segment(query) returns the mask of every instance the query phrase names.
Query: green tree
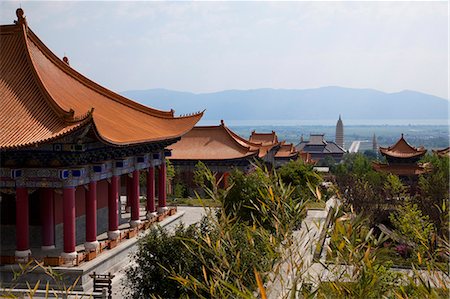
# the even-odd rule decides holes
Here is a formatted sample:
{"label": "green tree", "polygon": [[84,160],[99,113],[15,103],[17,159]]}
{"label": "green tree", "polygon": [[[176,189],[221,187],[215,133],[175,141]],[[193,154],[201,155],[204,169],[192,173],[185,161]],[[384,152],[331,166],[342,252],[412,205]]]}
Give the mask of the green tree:
{"label": "green tree", "polygon": [[430,222],[428,216],[423,214],[416,204],[411,203],[410,201],[406,201],[403,205],[399,206],[396,211],[390,215],[391,222],[401,235],[411,242],[415,243],[420,254],[428,253],[432,255],[436,247],[434,243],[435,237],[435,229],[433,223]]}
{"label": "green tree", "polygon": [[388,174],[384,183],[384,189],[385,193],[388,198],[396,198],[405,197],[407,188],[403,184],[398,176],[392,174]]}
{"label": "green tree", "polygon": [[211,187],[205,185],[207,182],[206,176],[206,172],[209,170],[205,164],[203,162],[199,161],[195,166],[194,173],[193,182],[199,187]]}
{"label": "green tree", "polygon": [[310,192],[310,187],[315,190],[318,185],[323,181],[323,178],[314,170],[312,165],[304,163],[301,159],[295,161],[291,161],[281,167],[278,171],[278,177],[282,180],[284,184],[289,184],[295,188],[294,196],[299,198],[308,199],[313,199],[315,195]]}
{"label": "green tree", "polygon": [[441,157],[434,155],[426,155],[421,161],[430,171],[419,176],[419,194],[416,198],[415,202],[419,205],[419,207],[425,214],[429,216],[431,221],[436,225],[437,231],[441,237],[448,236],[448,223],[445,222],[445,217],[442,217],[442,206],[449,202],[450,187],[449,186],[450,179],[449,174],[450,169],[449,162],[449,157]]}

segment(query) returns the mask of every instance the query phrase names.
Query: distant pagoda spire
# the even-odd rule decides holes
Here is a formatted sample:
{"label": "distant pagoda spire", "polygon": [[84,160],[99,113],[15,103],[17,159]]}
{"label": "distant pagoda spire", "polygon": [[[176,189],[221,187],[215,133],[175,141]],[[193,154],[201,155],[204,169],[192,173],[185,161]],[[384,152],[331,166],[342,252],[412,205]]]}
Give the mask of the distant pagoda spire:
{"label": "distant pagoda spire", "polygon": [[378,145],[377,138],[374,132],[372,142],[372,148],[374,152],[378,152]]}
{"label": "distant pagoda spire", "polygon": [[341,115],[339,115],[339,120],[337,121],[336,130],[335,141],[337,145],[343,148],[344,148],[344,128],[343,123],[341,119]]}

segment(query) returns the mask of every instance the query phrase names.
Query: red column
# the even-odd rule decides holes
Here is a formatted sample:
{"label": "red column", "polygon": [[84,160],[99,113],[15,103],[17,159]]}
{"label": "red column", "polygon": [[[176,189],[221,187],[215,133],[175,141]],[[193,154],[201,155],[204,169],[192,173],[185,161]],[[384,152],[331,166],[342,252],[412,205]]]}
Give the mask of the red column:
{"label": "red column", "polygon": [[42,241],[42,250],[49,250],[55,248],[54,231],[55,227],[54,220],[54,193],[53,189],[47,188],[41,188],[40,191],[41,213]]}
{"label": "red column", "polygon": [[126,201],[125,210],[126,212],[130,212],[131,210],[131,198],[133,198],[133,180],[127,173],[126,178]]}
{"label": "red column", "polygon": [[229,172],[224,172],[223,177],[223,183],[224,189],[228,188],[229,186]]}
{"label": "red column", "polygon": [[63,187],[63,232],[64,246],[63,258],[70,259],[76,258],[76,252],[75,248],[76,244],[75,225],[76,218],[75,217],[75,187]]}
{"label": "red column", "polygon": [[95,251],[99,244],[97,240],[97,214],[96,216],[97,208],[97,181],[91,181],[87,190],[86,191],[85,201],[86,219],[86,225],[85,229],[86,229],[85,235],[86,237],[86,241],[84,245],[86,250],[91,251]]}
{"label": "red column", "polygon": [[119,184],[119,176],[111,176],[111,182],[108,187],[108,238],[114,240],[118,238],[121,232],[118,229],[118,206]]}
{"label": "red column", "polygon": [[161,212],[167,210],[166,203],[166,168],[165,161],[163,161],[159,168],[159,183],[158,190],[159,188],[158,201],[158,211]]}
{"label": "red column", "polygon": [[28,196],[28,192],[27,188],[23,187],[16,187],[16,250],[15,255],[20,259],[27,260],[28,256],[31,252],[29,248],[29,213]]}
{"label": "red column", "polygon": [[155,184],[154,167],[152,166],[148,168],[147,179],[147,183],[146,181],[147,187],[147,208],[146,206],[147,212],[147,218],[152,218],[150,217],[155,216],[156,209],[155,208]]}
{"label": "red column", "polygon": [[134,227],[138,226],[140,222],[139,215],[139,209],[140,205],[139,200],[139,170],[134,170],[133,173],[131,188],[132,189],[131,196],[130,205],[131,203],[131,219],[130,224],[133,228]]}

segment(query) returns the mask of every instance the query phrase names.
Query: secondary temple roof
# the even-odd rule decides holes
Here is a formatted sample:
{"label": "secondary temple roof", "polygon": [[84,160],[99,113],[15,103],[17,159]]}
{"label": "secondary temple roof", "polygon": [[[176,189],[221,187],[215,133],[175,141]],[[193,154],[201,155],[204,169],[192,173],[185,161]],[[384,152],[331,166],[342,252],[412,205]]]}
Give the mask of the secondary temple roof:
{"label": "secondary temple roof", "polygon": [[258,143],[264,146],[277,144],[278,143],[278,139],[276,134],[273,130],[271,133],[258,133],[254,131],[253,130],[250,136],[249,141],[254,143]]}
{"label": "secondary temple roof", "polygon": [[379,149],[380,151],[383,155],[398,158],[407,158],[418,157],[423,155],[428,151],[423,147],[421,147],[417,148],[412,146],[407,143],[402,134],[400,139],[392,146],[388,147],[380,147]]}
{"label": "secondary temple roof", "polygon": [[275,155],[275,158],[295,158],[299,153],[296,149],[292,143],[287,144],[283,142],[283,143],[280,147]]}
{"label": "secondary temple roof", "polygon": [[324,134],[311,134],[309,140],[302,140],[296,147],[297,150],[307,152],[314,154],[344,154],[346,151],[341,147],[332,141],[326,141],[324,138]]}
{"label": "secondary temple roof", "polygon": [[172,150],[171,160],[221,160],[240,159],[254,157],[258,156],[259,150],[256,144],[249,142],[242,138],[225,126],[223,122],[217,126],[199,126],[195,127],[189,132],[181,138],[182,139],[168,148]]}
{"label": "secondary temple roof", "polygon": [[40,144],[65,135],[81,127],[91,124],[100,140],[108,144],[117,146],[153,142],[180,137],[189,131],[202,118],[203,112],[176,118],[173,111],[162,111],[147,107],[126,98],[105,88],[85,77],[69,66],[67,58],[62,60],[52,53],[27,25],[22,9],[18,9],[16,13],[18,18],[14,25],[0,25],[0,99],[1,103],[0,116],[0,148],[5,149],[22,147]]}
{"label": "secondary temple roof", "polygon": [[450,147],[448,147],[443,149],[437,150],[433,150],[433,153],[441,157],[449,156],[450,158]]}

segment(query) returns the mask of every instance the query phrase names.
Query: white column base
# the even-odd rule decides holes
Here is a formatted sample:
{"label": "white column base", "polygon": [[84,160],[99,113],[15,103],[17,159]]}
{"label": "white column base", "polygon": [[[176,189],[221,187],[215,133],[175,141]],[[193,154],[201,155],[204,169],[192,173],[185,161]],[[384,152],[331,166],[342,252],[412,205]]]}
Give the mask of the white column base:
{"label": "white column base", "polygon": [[158,213],[162,214],[163,213],[169,210],[169,208],[167,207],[158,207],[158,210],[157,208]]}
{"label": "white column base", "polygon": [[94,241],[90,242],[85,242],[84,245],[86,251],[96,251],[99,246],[99,242],[97,241]]}
{"label": "white column base", "polygon": [[115,240],[119,238],[120,234],[120,230],[116,230],[114,231],[108,231],[107,233],[109,241],[110,240]]}
{"label": "white column base", "polygon": [[134,228],[135,227],[137,227],[140,223],[141,225],[141,220],[131,220],[130,222],[130,226]]}
{"label": "white column base", "polygon": [[42,247],[41,245],[41,250],[45,251],[52,250],[56,248],[55,245],[43,245]]}
{"label": "white column base", "polygon": [[146,217],[147,219],[151,219],[155,217],[157,217],[158,213],[156,212],[147,212]]}
{"label": "white column base", "polygon": [[21,250],[23,251],[16,250],[15,252],[15,255],[16,259],[20,262],[27,262],[29,258],[29,255],[31,255],[31,250],[29,249],[25,250]]}
{"label": "white column base", "polygon": [[71,261],[77,258],[77,253],[75,250],[74,252],[66,253],[68,252],[63,252],[61,253],[61,257],[66,261]]}

